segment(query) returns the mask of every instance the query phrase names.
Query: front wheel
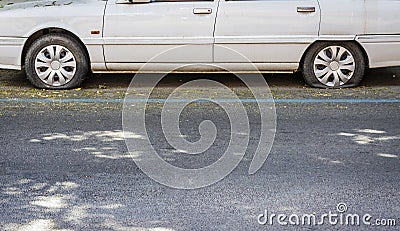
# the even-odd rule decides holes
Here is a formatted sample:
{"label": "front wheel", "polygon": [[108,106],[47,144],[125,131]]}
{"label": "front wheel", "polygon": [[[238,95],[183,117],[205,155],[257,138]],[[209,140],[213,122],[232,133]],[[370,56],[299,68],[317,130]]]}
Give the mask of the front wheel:
{"label": "front wheel", "polygon": [[312,46],[306,54],[303,62],[302,69],[304,78],[307,84],[313,87],[328,88],[340,88],[357,86],[363,78],[366,67],[365,57],[361,49],[355,43],[339,42],[321,42]]}
{"label": "front wheel", "polygon": [[88,73],[89,68],[88,59],[84,51],[84,49],[77,40],[67,34],[50,34],[42,36],[38,39],[29,47],[25,60],[25,70],[28,79],[35,87],[49,89],[68,89],[78,87],[82,82]]}

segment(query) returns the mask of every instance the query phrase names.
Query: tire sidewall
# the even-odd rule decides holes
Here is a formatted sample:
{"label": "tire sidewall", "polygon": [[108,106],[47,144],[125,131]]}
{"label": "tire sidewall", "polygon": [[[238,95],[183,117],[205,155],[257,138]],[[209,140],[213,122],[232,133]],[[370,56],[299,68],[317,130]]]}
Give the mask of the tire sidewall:
{"label": "tire sidewall", "polygon": [[[82,82],[88,73],[89,65],[88,59],[84,51],[84,49],[77,40],[68,35],[64,34],[49,34],[41,37],[34,42],[29,48],[25,58],[25,71],[28,79],[34,86],[38,88],[51,89],[69,89],[74,88],[80,86]],[[63,46],[69,50],[74,56],[76,61],[76,69],[74,77],[67,83],[63,85],[59,86],[54,86],[48,85],[41,80],[37,74],[35,68],[35,60],[40,51],[50,45],[58,45]]]}
{"label": "tire sidewall", "polygon": [[[313,87],[324,88],[344,88],[357,86],[361,81],[365,73],[366,65],[365,57],[362,51],[358,45],[351,42],[320,42],[315,44],[310,48],[306,54],[303,64],[302,69],[304,79],[308,85]],[[352,78],[347,82],[343,85],[335,87],[326,86],[319,81],[315,75],[314,70],[314,62],[319,52],[330,46],[340,46],[346,48],[351,54],[354,58],[355,62],[355,69]]]}

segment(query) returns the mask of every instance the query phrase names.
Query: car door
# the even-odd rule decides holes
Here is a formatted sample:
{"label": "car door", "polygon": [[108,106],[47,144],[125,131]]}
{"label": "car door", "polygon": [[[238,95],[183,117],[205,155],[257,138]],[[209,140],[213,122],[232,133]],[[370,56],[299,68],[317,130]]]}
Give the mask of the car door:
{"label": "car door", "polygon": [[213,58],[213,35],[218,1],[208,0],[153,0],[146,3],[135,3],[135,0],[130,2],[121,3],[110,0],[107,6],[104,19],[104,53],[108,70],[125,70],[134,67],[123,64],[136,63],[146,63],[153,59],[157,62],[166,63],[193,63],[197,62],[206,63],[212,62]]}
{"label": "car door", "polygon": [[243,55],[252,62],[257,63],[298,63],[307,47],[318,38],[320,18],[320,8],[317,0],[221,0],[219,5],[215,36],[215,62],[239,62],[238,56],[232,56],[229,50],[233,50]]}

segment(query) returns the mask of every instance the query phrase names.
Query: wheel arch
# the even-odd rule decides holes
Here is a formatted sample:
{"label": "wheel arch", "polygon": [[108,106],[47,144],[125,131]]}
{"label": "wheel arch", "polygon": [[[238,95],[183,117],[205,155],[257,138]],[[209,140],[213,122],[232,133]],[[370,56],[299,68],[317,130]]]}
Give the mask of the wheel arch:
{"label": "wheel arch", "polygon": [[50,34],[66,34],[70,36],[76,40],[80,45],[83,49],[84,52],[87,57],[88,61],[88,65],[90,66],[90,57],[89,52],[87,48],[81,39],[76,35],[68,30],[60,28],[54,27],[48,27],[50,28],[45,28],[37,31],[30,35],[26,41],[23,48],[21,58],[21,66],[24,66],[25,60],[29,47],[39,38],[45,35]]}
{"label": "wheel arch", "polygon": [[369,68],[369,58],[367,53],[365,49],[358,41],[354,40],[316,40],[316,41],[309,45],[302,55],[299,65],[299,70],[301,71],[304,61],[306,55],[313,46],[319,43],[326,42],[340,42],[351,43],[355,44],[359,47],[363,54],[365,62],[367,68]]}

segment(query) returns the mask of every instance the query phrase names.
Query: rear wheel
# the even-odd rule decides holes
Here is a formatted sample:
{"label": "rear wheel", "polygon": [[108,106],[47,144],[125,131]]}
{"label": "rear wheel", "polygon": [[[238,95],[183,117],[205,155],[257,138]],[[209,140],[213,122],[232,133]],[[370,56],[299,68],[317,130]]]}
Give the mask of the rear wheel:
{"label": "rear wheel", "polygon": [[361,49],[355,43],[337,42],[320,42],[312,46],[306,54],[304,60],[302,68],[305,81],[312,87],[329,88],[340,88],[357,86],[363,78],[366,67],[365,57]]}
{"label": "rear wheel", "polygon": [[43,36],[38,39],[29,47],[25,60],[25,69],[27,77],[29,80],[35,87],[49,89],[68,89],[78,87],[82,82],[88,73],[89,69],[88,60],[83,48],[78,41],[69,35],[63,34],[49,34]]}

